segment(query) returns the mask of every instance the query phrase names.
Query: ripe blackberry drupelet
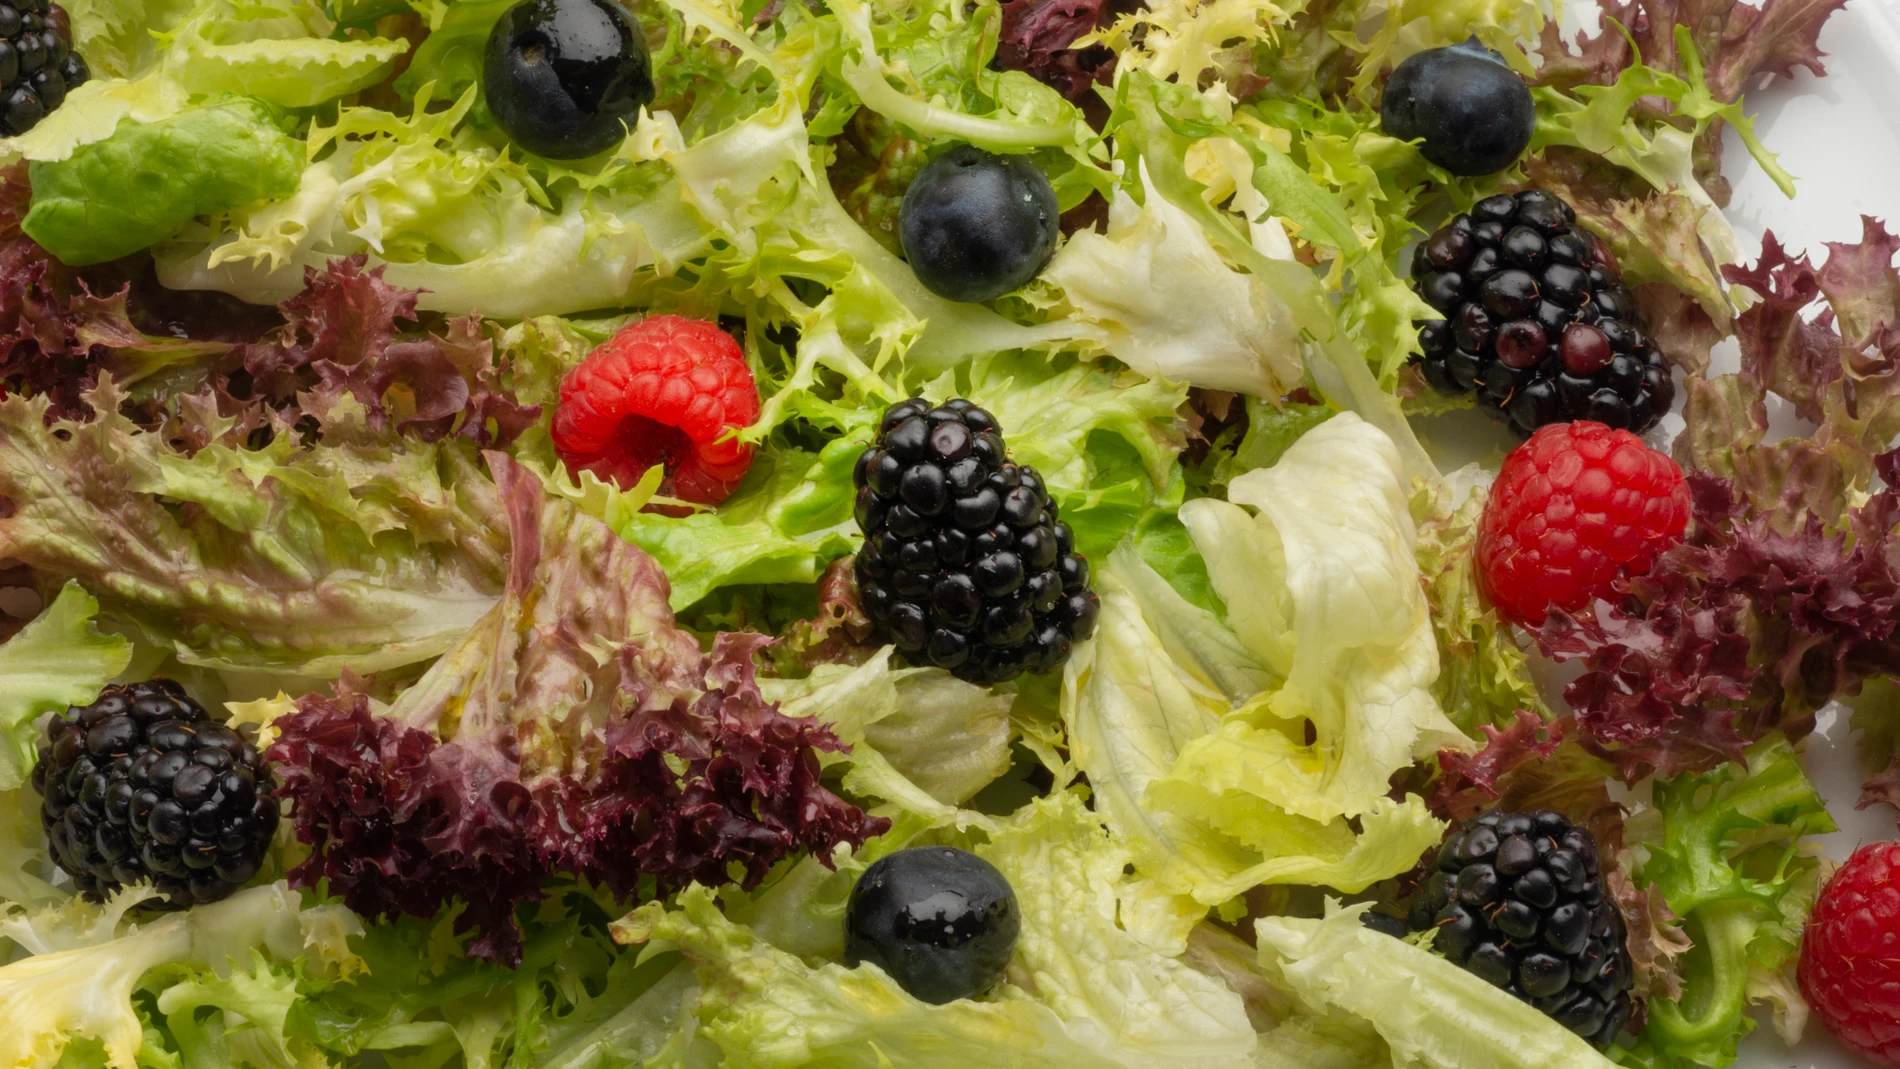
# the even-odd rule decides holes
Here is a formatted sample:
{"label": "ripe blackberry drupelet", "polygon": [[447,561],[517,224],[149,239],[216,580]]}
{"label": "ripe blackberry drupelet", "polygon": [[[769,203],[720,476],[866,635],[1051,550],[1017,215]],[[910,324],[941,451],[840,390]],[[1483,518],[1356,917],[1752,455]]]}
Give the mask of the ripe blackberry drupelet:
{"label": "ripe blackberry drupelet", "polygon": [[1604,895],[1595,838],[1556,813],[1545,811],[1522,814],[1493,811],[1469,820],[1445,840],[1425,885],[1414,896],[1410,922],[1415,931],[1436,927],[1435,949],[1470,972],[1527,1002],[1601,1049],[1614,1040],[1634,1010],[1628,992],[1633,977],[1625,924],[1617,906]]}
{"label": "ripe blackberry drupelet", "polygon": [[279,820],[272,776],[252,742],[215,720],[173,680],[109,686],[95,702],[49,720],[32,781],[43,797],[42,817],[55,863],[71,875],[82,892],[97,900],[127,884],[149,879],[173,909],[224,899],[256,875]]}
{"label": "ripe blackberry drupelet", "polygon": [[1549,423],[1587,419],[1642,434],[1667,412],[1676,392],[1663,356],[1651,339],[1611,257],[1596,238],[1576,226],[1574,210],[1551,193],[1534,189],[1483,199],[1418,245],[1411,264],[1414,289],[1446,319],[1419,324],[1423,357],[1415,358],[1426,381],[1445,394],[1476,393],[1480,406],[1526,435]]}
{"label": "ripe blackberry drupelet", "polygon": [[82,57],[71,49],[69,24],[64,11],[44,0],[0,0],[0,137],[24,134],[64,102],[67,93],[90,79],[90,70]]}
{"label": "ripe blackberry drupelet", "polygon": [[857,519],[866,537],[855,567],[864,608],[879,630],[911,665],[944,667],[965,680],[985,684],[1058,668],[1067,660],[1073,644],[1090,636],[1099,610],[1085,559],[1073,551],[1072,537],[1035,468],[1010,462],[994,417],[965,399],[934,406],[915,398],[891,407],[882,417],[876,442],[860,458],[855,469]]}

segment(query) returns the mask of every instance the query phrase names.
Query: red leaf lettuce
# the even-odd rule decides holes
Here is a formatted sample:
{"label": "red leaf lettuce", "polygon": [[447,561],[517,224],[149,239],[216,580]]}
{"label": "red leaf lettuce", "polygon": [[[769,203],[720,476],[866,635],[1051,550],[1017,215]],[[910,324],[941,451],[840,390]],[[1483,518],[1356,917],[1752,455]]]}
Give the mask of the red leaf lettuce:
{"label": "red leaf lettuce", "polygon": [[824,860],[837,843],[858,844],[888,828],[822,786],[817,751],[844,749],[823,723],[787,717],[762,698],[754,679],[753,654],[771,640],[757,635],[719,634],[708,654],[673,622],[665,575],[647,554],[562,500],[548,500],[538,478],[501,453],[486,455],[507,514],[514,548],[501,602],[381,715],[347,686],[335,697],[310,695],[285,719],[270,755],[279,766],[296,833],[314,852],[291,876],[299,886],[327,885],[361,914],[432,916],[458,895],[468,904],[459,925],[479,932],[470,953],[509,963],[521,955],[514,909],[558,873],[597,881],[622,898],[666,893],[691,883],[756,885],[776,862],[803,848]]}

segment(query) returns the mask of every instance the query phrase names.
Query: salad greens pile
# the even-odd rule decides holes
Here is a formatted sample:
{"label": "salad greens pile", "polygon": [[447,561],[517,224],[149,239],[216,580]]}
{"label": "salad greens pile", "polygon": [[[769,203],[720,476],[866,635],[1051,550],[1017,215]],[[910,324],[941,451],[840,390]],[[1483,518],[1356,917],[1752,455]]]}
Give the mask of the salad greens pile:
{"label": "salad greens pile", "polygon": [[[0,156],[0,553],[46,605],[0,648],[0,1065],[114,1069],[735,1066],[1368,1067],[1727,1066],[1761,1009],[1792,1040],[1806,1015],[1791,964],[1827,865],[1806,837],[1834,828],[1804,771],[1801,743],[1828,702],[1853,701],[1867,738],[1867,803],[1900,803],[1900,272],[1900,241],[1877,222],[1816,265],[1767,236],[1754,264],[1722,213],[1725,130],[1790,194],[1795,181],[1755,135],[1740,90],[1823,65],[1815,40],[1838,0],[1605,0],[1597,26],[1567,35],[1535,0],[635,0],[657,93],[617,148],[589,160],[549,161],[512,146],[482,96],[482,49],[510,0],[71,0],[64,17],[95,76]],[[1533,184],[1559,194],[1614,254],[1687,396],[1674,449],[1693,491],[1690,535],[1592,609],[1519,630],[1488,607],[1473,562],[1489,471],[1440,471],[1427,447],[1463,406],[1428,389],[1412,363],[1428,308],[1399,266],[1419,237],[1487,195]],[[1092,571],[1100,622],[1060,673],[986,687],[896,661],[857,601],[853,470],[888,404],[964,397],[995,415],[1016,462],[1035,466]],[[268,747],[288,816],[251,887],[181,914],[142,909],[149,887],[87,902],[51,863],[31,779],[44,719],[122,679],[171,676]],[[1638,1019],[1607,1053],[1429,949],[1365,926],[1370,904],[1410,888],[1451,824],[1492,808],[1554,809],[1593,834],[1629,936]],[[605,338],[650,312],[716,320],[741,343],[762,395],[750,472],[716,509],[659,497],[660,467],[630,487],[564,468],[549,431],[564,376]],[[913,845],[961,846],[995,865],[1017,894],[1023,931],[1003,984],[983,998],[926,1004],[874,965],[845,965],[843,915],[857,875]],[[1067,237],[1033,282],[988,304],[951,302],[924,288],[902,257],[897,206],[923,163],[956,143],[1027,157],[1051,179]],[[1382,78],[1405,58],[1476,36],[1533,86],[1532,151],[1502,175],[1457,177],[1380,128]],[[1771,436],[1775,405],[1792,406],[1806,433]],[[1741,361],[1725,374],[1713,350],[1733,336]]]}

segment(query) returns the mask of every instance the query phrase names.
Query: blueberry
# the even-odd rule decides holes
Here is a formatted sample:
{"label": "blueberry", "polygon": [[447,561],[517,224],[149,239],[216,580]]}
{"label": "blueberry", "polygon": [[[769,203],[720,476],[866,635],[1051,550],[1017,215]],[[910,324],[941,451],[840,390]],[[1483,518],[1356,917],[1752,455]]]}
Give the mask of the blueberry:
{"label": "blueberry", "polygon": [[612,0],[526,0],[504,12],[491,33],[485,52],[482,81],[484,98],[498,125],[522,149],[550,159],[578,159],[601,153],[619,143],[655,94],[647,46],[636,19]]}
{"label": "blueberry", "polygon": [[1000,872],[976,855],[949,847],[918,847],[895,852],[870,865],[852,889],[846,910],[845,962],[852,967],[867,961],[878,965],[912,996],[929,1003],[940,1004],[981,994],[999,981],[1012,955],[1019,932],[1020,916],[1015,894]]}
{"label": "blueberry", "polygon": [[1533,103],[1527,85],[1495,54],[1485,49],[1474,39],[1463,44],[1427,50],[1404,60],[1392,74],[1385,88],[1380,118],[1386,134],[1407,141],[1422,139],[1421,152],[1429,161],[1455,174],[1471,176],[1493,174],[1510,166],[1528,146],[1534,121]]}
{"label": "blueberry", "polygon": [[990,300],[1024,285],[1042,269],[1053,255],[1058,233],[1059,206],[1049,181],[1033,163],[1020,156],[997,156],[968,145],[955,145],[927,164],[912,181],[901,204],[899,220],[903,248],[914,273],[927,289],[948,300],[972,302]]}

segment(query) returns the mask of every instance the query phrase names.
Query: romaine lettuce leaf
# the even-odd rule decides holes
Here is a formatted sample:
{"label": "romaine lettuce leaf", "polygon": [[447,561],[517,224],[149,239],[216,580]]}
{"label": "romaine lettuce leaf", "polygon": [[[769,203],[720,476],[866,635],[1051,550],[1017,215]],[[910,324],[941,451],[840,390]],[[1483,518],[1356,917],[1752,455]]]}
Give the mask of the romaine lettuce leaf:
{"label": "romaine lettuce leaf", "polygon": [[190,110],[154,123],[121,122],[111,138],[81,146],[66,160],[32,163],[33,203],[22,225],[25,232],[63,262],[73,267],[116,259],[172,236],[193,218],[286,196],[295,191],[303,162],[303,145],[280,130],[268,109],[253,99],[237,98]]}
{"label": "romaine lettuce leaf", "polygon": [[1274,916],[1255,921],[1262,964],[1314,1009],[1342,1011],[1369,1022],[1389,1047],[1393,1065],[1407,1069],[1606,1069],[1613,1064],[1589,1044],[1525,1002],[1423,948],[1364,927],[1359,916],[1369,907],[1331,908],[1323,921]]}

